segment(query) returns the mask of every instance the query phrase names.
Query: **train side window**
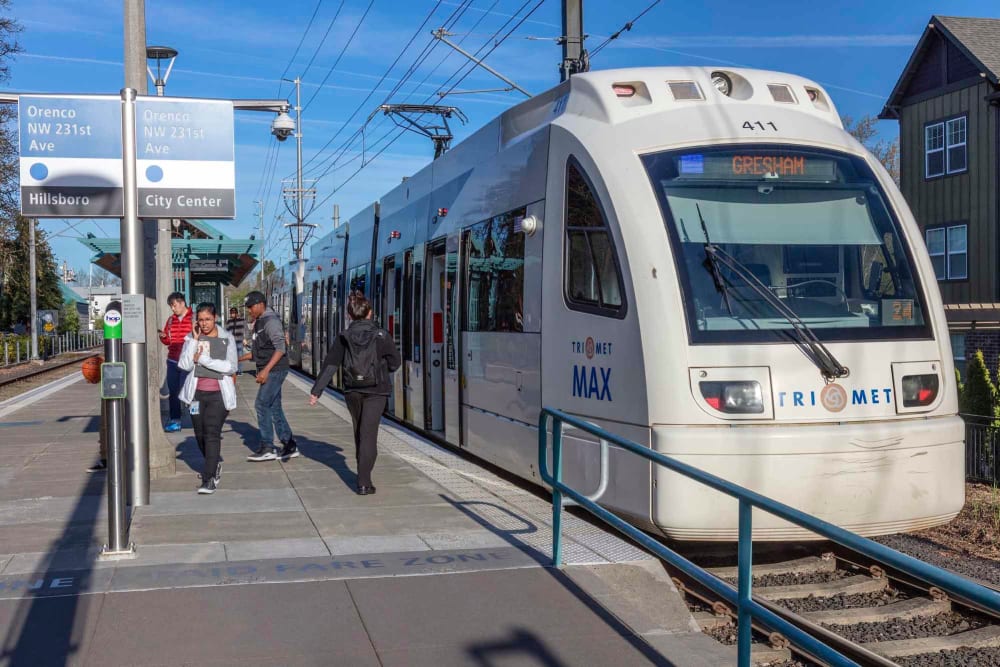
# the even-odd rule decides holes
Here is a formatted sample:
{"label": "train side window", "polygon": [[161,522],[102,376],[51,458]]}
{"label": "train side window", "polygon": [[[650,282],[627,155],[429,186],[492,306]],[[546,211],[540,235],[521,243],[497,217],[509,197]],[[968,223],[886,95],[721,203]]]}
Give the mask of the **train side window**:
{"label": "train side window", "polygon": [[565,295],[570,307],[577,310],[621,318],[625,316],[622,282],[613,240],[600,204],[582,170],[576,161],[571,159],[567,165],[565,226],[566,230],[565,257]]}
{"label": "train side window", "polygon": [[471,332],[523,332],[523,307],[525,236],[518,223],[526,213],[525,207],[498,216],[472,226],[466,234],[465,275],[467,290],[467,307],[465,313],[465,330]]}

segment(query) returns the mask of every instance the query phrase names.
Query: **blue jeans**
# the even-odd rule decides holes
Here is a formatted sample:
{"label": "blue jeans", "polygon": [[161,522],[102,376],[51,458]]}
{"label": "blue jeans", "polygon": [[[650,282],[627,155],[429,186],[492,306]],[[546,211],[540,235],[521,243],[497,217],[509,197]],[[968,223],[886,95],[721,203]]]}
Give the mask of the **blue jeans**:
{"label": "blue jeans", "polygon": [[281,443],[287,443],[292,437],[292,433],[284,413],[281,402],[282,396],[281,392],[283,383],[288,373],[287,369],[283,370],[273,370],[269,372],[267,381],[259,387],[255,403],[259,432],[259,446],[273,446],[275,430]]}
{"label": "blue jeans", "polygon": [[167,362],[167,378],[169,413],[169,420],[178,422],[181,418],[181,403],[179,399],[179,394],[184,384],[188,374],[188,371],[181,370],[176,362],[169,360]]}

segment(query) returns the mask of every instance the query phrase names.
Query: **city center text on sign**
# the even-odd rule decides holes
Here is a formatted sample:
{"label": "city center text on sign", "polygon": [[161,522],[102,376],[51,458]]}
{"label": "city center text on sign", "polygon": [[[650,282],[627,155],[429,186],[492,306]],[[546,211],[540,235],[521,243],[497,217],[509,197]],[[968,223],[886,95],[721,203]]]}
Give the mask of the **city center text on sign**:
{"label": "city center text on sign", "polygon": [[123,192],[121,99],[116,96],[89,96],[21,95],[19,99],[19,120],[21,211],[23,215],[34,217],[122,217],[124,213]]}
{"label": "city center text on sign", "polygon": [[139,97],[136,102],[136,138],[138,190],[138,216],[144,218],[235,218],[235,184],[233,106],[231,101],[223,101],[154,97]]}

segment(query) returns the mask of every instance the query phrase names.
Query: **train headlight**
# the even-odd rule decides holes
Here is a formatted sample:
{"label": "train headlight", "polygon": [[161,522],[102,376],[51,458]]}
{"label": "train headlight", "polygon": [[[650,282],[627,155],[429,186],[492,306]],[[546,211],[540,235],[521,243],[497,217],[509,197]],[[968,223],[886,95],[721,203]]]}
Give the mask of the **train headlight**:
{"label": "train headlight", "polygon": [[707,404],[714,409],[724,413],[741,414],[758,414],[764,412],[763,397],[760,383],[756,381],[742,381],[724,382],[706,381],[698,383],[701,393]]}
{"label": "train headlight", "polygon": [[901,382],[902,398],[904,407],[916,407],[927,406],[933,403],[937,397],[939,389],[939,377],[935,374],[916,375],[904,376]]}
{"label": "train headlight", "polygon": [[731,94],[733,86],[730,77],[726,74],[719,71],[711,72],[711,80],[714,87],[723,95],[728,96]]}

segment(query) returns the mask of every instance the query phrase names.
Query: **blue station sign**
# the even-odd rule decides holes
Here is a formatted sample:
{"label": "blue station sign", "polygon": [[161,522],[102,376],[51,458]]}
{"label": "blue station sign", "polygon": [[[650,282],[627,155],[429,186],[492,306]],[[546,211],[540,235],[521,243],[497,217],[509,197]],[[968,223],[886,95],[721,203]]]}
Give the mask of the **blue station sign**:
{"label": "blue station sign", "polygon": [[19,158],[21,209],[22,215],[34,217],[122,217],[124,213],[123,192],[121,98],[116,96],[21,95],[19,99]]}
{"label": "blue station sign", "polygon": [[138,191],[138,216],[144,218],[235,218],[234,126],[232,101],[224,101],[141,96],[136,101],[136,136]]}

